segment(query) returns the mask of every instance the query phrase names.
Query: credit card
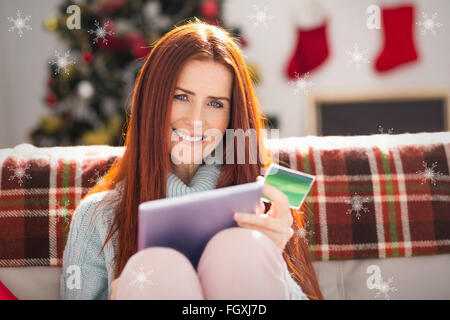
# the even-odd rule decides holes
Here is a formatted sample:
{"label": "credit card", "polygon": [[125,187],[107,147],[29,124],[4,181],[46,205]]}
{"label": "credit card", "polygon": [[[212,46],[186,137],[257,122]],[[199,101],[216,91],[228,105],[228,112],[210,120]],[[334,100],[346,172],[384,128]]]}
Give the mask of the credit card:
{"label": "credit card", "polygon": [[[310,190],[315,180],[314,176],[288,168],[272,163],[268,169],[264,177],[264,183],[272,186],[283,192],[288,197],[289,203],[289,207],[295,209],[299,209]],[[270,202],[271,200],[263,194],[260,199],[265,202]]]}

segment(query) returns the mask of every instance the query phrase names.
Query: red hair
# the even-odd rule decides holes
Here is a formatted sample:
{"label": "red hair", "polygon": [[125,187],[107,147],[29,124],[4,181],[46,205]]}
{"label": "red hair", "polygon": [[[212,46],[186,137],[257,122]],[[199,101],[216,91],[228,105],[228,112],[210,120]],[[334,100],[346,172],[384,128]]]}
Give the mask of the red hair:
{"label": "red hair", "polygon": [[[257,161],[249,161],[246,152],[244,164],[238,164],[235,158],[233,164],[224,163],[217,184],[217,188],[256,181],[257,176],[273,161],[271,154],[265,150],[260,129],[264,129],[265,117],[260,110],[247,65],[244,60],[234,37],[225,30],[196,20],[175,28],[163,36],[153,47],[139,73],[135,84],[131,106],[131,113],[128,120],[124,155],[115,160],[107,174],[84,197],[97,192],[113,189],[120,180],[126,179],[122,191],[120,204],[102,249],[117,231],[117,245],[115,259],[115,277],[120,275],[130,257],[137,252],[137,221],[138,205],[142,202],[166,197],[166,179],[170,170],[169,129],[169,116],[171,112],[171,103],[178,75],[184,64],[190,59],[212,59],[227,66],[234,76],[231,101],[232,107],[228,129],[254,130],[257,134]],[[283,255],[293,279],[299,284],[310,299],[323,299],[311,261],[308,245],[294,236],[287,244]],[[292,210],[294,218],[294,231],[304,225],[300,213]],[[226,159],[226,143],[223,143],[223,159]],[[236,156],[236,143],[234,143],[234,152]],[[246,139],[245,144],[248,151],[248,143]]]}

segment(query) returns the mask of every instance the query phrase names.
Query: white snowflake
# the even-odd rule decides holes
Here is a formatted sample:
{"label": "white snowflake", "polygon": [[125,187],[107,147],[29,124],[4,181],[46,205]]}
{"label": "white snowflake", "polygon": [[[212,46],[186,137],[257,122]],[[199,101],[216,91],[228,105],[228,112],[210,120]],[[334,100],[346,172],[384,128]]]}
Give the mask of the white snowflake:
{"label": "white snowflake", "polygon": [[376,298],[384,294],[384,298],[388,300],[390,299],[390,297],[389,293],[391,292],[395,292],[398,290],[390,284],[393,282],[393,277],[392,277],[387,280],[389,281],[384,281],[382,277],[380,283],[376,285],[375,289],[377,289],[377,293],[376,291],[375,298]]}
{"label": "white snowflake", "polygon": [[108,43],[108,41],[106,37],[108,35],[112,35],[115,33],[112,31],[107,31],[106,29],[110,22],[111,21],[107,21],[103,26],[100,26],[99,22],[96,20],[95,19],[94,24],[96,28],[95,30],[88,30],[89,35],[90,34],[94,34],[95,36],[93,40],[94,45],[95,44],[98,43],[98,39],[102,39],[103,43],[107,45]]}
{"label": "white snowflake", "polygon": [[424,170],[420,170],[415,173],[423,175],[422,179],[421,180],[421,184],[424,184],[428,179],[434,185],[436,185],[436,179],[444,174],[438,171],[435,171],[436,165],[437,167],[437,162],[432,163],[431,167],[428,167],[428,165],[424,160],[422,163]]}
{"label": "white snowflake", "polygon": [[17,178],[19,185],[22,186],[23,182],[22,178],[28,179],[32,179],[31,175],[27,174],[25,170],[29,170],[31,168],[31,164],[29,163],[25,164],[27,165],[21,164],[17,167],[13,168],[14,167],[8,166],[8,167],[10,171],[13,171],[13,175],[9,177],[8,181],[14,181],[15,178]]}
{"label": "white snowflake", "polygon": [[70,209],[69,211],[70,200],[66,200],[65,202],[64,200],[62,205],[60,204],[57,205],[57,210],[61,211],[61,215],[57,215],[57,221],[60,222],[62,217],[63,222],[67,224],[70,218]]}
{"label": "white snowflake", "polygon": [[365,197],[359,196],[356,192],[351,198],[350,200],[346,200],[346,204],[347,203],[352,207],[346,211],[346,214],[350,214],[354,211],[356,212],[356,216],[358,221],[361,215],[361,211],[365,213],[369,212],[369,209],[363,206],[364,202],[369,202],[369,197]]}
{"label": "white snowflake", "polygon": [[435,28],[439,28],[443,25],[439,22],[435,21],[436,17],[437,17],[437,13],[434,13],[431,18],[428,18],[427,14],[423,12],[422,13],[423,20],[415,23],[421,27],[421,34],[424,35],[429,31],[434,36],[436,36],[436,33]]}
{"label": "white snowflake", "polygon": [[27,25],[27,22],[30,22],[31,16],[26,16],[22,17],[22,14],[20,10],[19,11],[18,9],[16,14],[17,18],[15,19],[11,17],[8,17],[8,21],[12,22],[13,26],[9,28],[9,32],[17,30],[17,33],[21,38],[23,34],[23,29],[30,30],[32,30],[31,26]]}
{"label": "white snowflake", "polygon": [[369,63],[369,61],[366,56],[367,56],[368,51],[367,49],[361,50],[360,50],[358,45],[354,43],[354,46],[352,50],[346,50],[346,56],[347,54],[350,58],[351,59],[347,60],[347,65],[352,65],[354,64],[358,69],[360,68],[362,63]]}
{"label": "white snowflake", "polygon": [[135,286],[137,285],[140,290],[144,290],[143,289],[146,284],[153,285],[153,283],[149,278],[149,277],[153,272],[153,270],[148,271],[144,271],[144,268],[142,264],[140,264],[139,269],[138,271],[134,270],[131,271],[133,275],[134,278],[130,281],[129,285]]}
{"label": "white snowflake", "polygon": [[312,236],[314,233],[314,231],[307,229],[310,229],[310,223],[311,222],[307,221],[305,226],[302,227],[297,230],[296,231],[296,236],[299,238],[303,238],[308,244],[308,236]]}
{"label": "white snowflake", "polygon": [[69,59],[70,55],[69,50],[65,53],[64,57],[60,56],[59,52],[56,49],[54,59],[53,59],[48,63],[54,66],[55,64],[56,68],[54,72],[56,76],[58,74],[62,71],[66,73],[68,76],[69,72],[69,66],[75,64],[75,60]]}
{"label": "white snowflake", "polygon": [[101,176],[99,171],[96,169],[94,169],[94,173],[95,177],[94,178],[90,178],[88,181],[92,184],[96,184],[97,183],[101,180],[103,176]]}
{"label": "white snowflake", "polygon": [[269,14],[268,13],[269,9],[268,6],[263,6],[265,7],[261,10],[258,6],[254,5],[254,13],[250,14],[249,17],[255,27],[256,27],[261,24],[266,28],[267,28],[267,21],[273,19],[273,18],[274,17]]}
{"label": "white snowflake", "polygon": [[[382,126],[378,126],[378,130],[380,134],[384,134],[384,128]],[[393,128],[389,128],[386,134],[392,134],[394,130]]]}
{"label": "white snowflake", "polygon": [[300,77],[296,72],[295,75],[295,80],[290,82],[290,85],[294,87],[294,94],[298,94],[302,91],[305,96],[309,95],[308,94],[308,88],[313,86],[316,84],[308,79],[311,77],[309,72]]}

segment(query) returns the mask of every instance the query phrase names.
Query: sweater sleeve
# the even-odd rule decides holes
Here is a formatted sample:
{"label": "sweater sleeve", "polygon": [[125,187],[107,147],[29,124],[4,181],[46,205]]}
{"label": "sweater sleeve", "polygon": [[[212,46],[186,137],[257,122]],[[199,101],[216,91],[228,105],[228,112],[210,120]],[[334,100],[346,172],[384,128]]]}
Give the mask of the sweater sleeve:
{"label": "sweater sleeve", "polygon": [[109,288],[107,270],[106,271],[104,252],[99,254],[103,244],[98,227],[100,222],[98,209],[93,216],[94,210],[102,197],[102,193],[98,193],[89,196],[81,201],[74,213],[69,232],[63,256],[63,260],[62,273],[60,281],[60,291],[61,299],[80,299],[84,300],[99,299],[109,299]]}

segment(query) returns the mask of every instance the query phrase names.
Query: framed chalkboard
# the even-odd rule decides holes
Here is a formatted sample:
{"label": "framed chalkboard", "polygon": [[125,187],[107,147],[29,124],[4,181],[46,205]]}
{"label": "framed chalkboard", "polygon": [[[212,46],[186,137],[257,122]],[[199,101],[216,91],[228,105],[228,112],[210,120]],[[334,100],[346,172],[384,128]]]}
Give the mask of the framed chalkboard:
{"label": "framed chalkboard", "polygon": [[344,93],[340,92],[334,94],[329,92],[321,94],[317,92],[310,98],[308,112],[309,112],[307,129],[309,135],[329,136],[334,135],[340,136],[353,135],[366,135],[382,133],[391,133],[395,134],[404,133],[431,132],[449,131],[449,104],[450,90],[432,91],[418,90],[400,91]]}

